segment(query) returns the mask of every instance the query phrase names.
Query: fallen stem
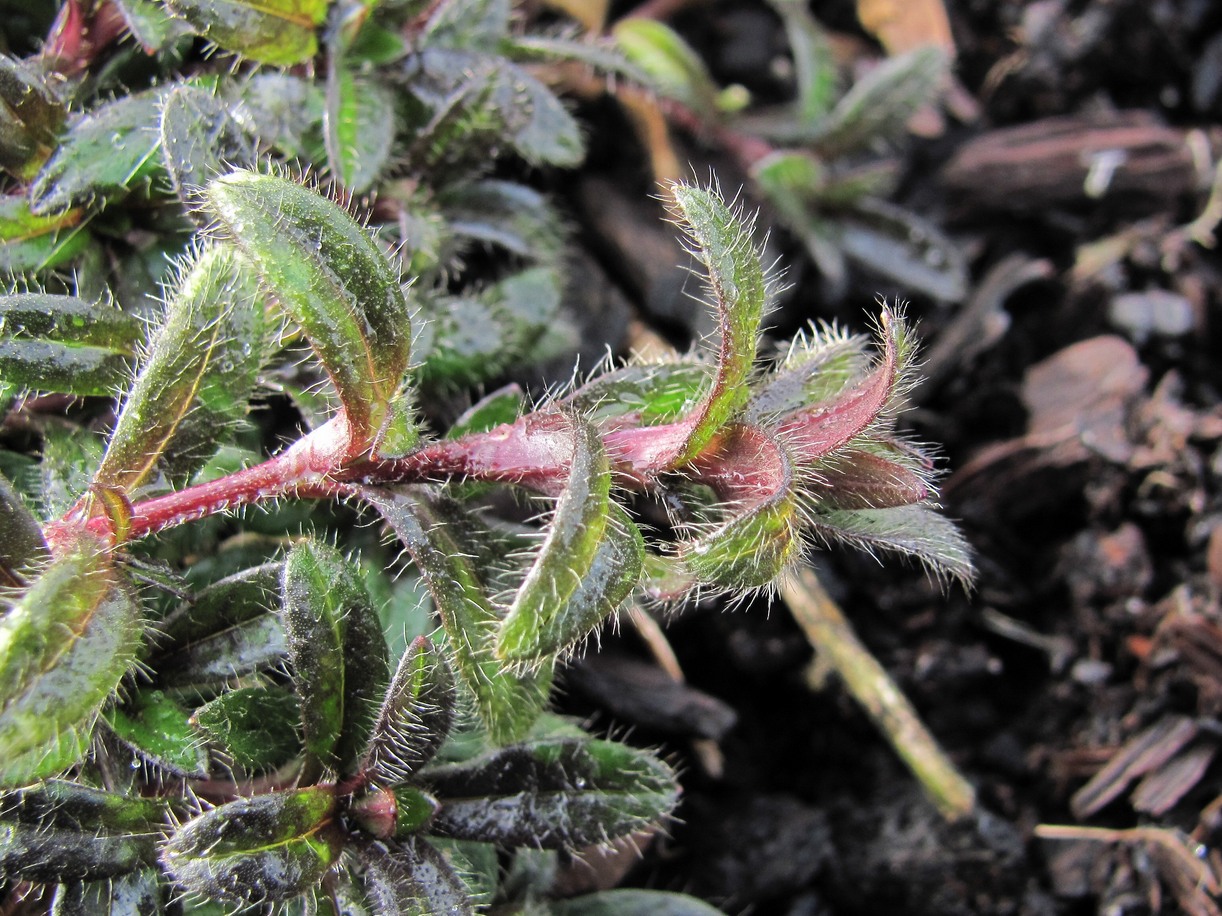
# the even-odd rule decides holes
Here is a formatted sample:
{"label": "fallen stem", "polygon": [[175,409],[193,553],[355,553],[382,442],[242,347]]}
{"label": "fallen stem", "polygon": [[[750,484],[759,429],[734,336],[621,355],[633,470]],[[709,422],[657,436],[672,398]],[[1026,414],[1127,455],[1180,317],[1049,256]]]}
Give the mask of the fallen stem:
{"label": "fallen stem", "polygon": [[955,767],[922,723],[910,703],[878,662],[861,643],[841,610],[826,592],[812,570],[803,566],[796,576],[785,577],[781,584],[782,597],[822,661],[836,671],[850,693],[865,710],[918,780],[943,817],[953,822],[972,815],[976,802],[975,790]]}

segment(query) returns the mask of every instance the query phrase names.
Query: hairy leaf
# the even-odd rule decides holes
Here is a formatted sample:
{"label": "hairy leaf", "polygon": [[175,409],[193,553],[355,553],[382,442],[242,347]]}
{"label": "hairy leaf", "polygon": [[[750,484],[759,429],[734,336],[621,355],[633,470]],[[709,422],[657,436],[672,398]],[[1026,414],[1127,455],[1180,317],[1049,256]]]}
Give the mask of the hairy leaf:
{"label": "hairy leaf", "polygon": [[441,0],[432,11],[421,37],[421,45],[426,46],[441,46],[454,48],[475,47],[486,49],[494,48],[509,32],[511,5],[509,0]]}
{"label": "hairy leaf", "polygon": [[71,207],[95,205],[96,201],[118,196],[149,180],[161,164],[158,158],[161,90],[150,90],[105,103],[78,118],[63,136],[56,151],[39,172],[30,189],[30,210],[39,215],[60,212]]}
{"label": "hairy leaf", "polygon": [[442,913],[452,916],[473,916],[475,910],[463,883],[443,856],[426,841],[416,836],[404,840],[373,843],[361,847],[358,856],[363,868],[363,881],[366,892],[376,912],[401,914],[405,916],[429,916]]}
{"label": "hairy leaf", "polygon": [[911,556],[921,561],[935,574],[952,577],[965,584],[970,582],[973,575],[970,547],[955,525],[925,503],[878,509],[822,511],[813,513],[810,520],[816,532],[830,541],[841,541],[869,550],[880,548]]}
{"label": "hairy leaf", "polygon": [[173,834],[162,850],[162,863],[180,884],[199,895],[233,903],[255,903],[287,899],[315,885],[338,859],[344,838],[334,820],[335,799],[332,787],[316,786],[240,799],[215,807],[185,824]]}
{"label": "hairy leaf", "polygon": [[288,649],[283,626],[278,616],[266,612],[190,642],[157,658],[158,684],[178,694],[216,695],[236,677],[276,667],[285,660]]}
{"label": "hairy leaf", "polygon": [[462,535],[463,518],[453,506],[423,491],[416,496],[384,489],[362,488],[359,495],[382,515],[409,552],[428,586],[447,636],[447,645],[457,674],[475,698],[478,711],[493,741],[503,745],[524,735],[543,707],[551,679],[550,670],[518,675],[503,671],[501,662],[493,654],[493,636],[500,617],[489,599],[477,565],[470,559],[471,542]]}
{"label": "hairy leaf", "polygon": [[512,383],[487,395],[462,414],[450,427],[446,434],[446,438],[455,439],[468,434],[484,432],[504,423],[512,423],[520,416],[525,402],[525,393],[516,383]]}
{"label": "hairy leaf", "polygon": [[42,510],[49,517],[63,516],[85,494],[104,453],[104,440],[94,431],[80,427],[49,427],[44,434],[41,469]]}
{"label": "hairy leaf", "polygon": [[543,195],[528,186],[502,180],[488,179],[480,181],[463,181],[444,189],[438,195],[437,202],[448,223],[448,231],[458,236],[499,246],[516,255],[550,263],[560,257],[564,241],[564,233],[558,214]]}
{"label": "hairy leaf", "polygon": [[284,569],[284,622],[296,690],[300,698],[308,771],[310,762],[351,774],[369,736],[388,677],[387,648],[376,612],[372,607],[359,570],[332,547],[307,540],[295,546],[286,559]]}
{"label": "hairy leaf", "polygon": [[249,172],[235,172],[211,182],[206,192],[207,202],[231,239],[256,266],[266,286],[305,332],[334,384],[343,406],[352,437],[352,456],[370,451],[380,454],[383,441],[393,439],[404,448],[414,437],[414,428],[397,397],[410,358],[411,330],[408,308],[398,274],[371,238],[341,207],[308,189],[287,180]]}
{"label": "hairy leaf", "polygon": [[300,703],[293,691],[277,685],[262,687],[251,687],[227,691],[195,711],[192,721],[233,765],[247,772],[267,771],[283,765],[299,752],[301,745],[296,723],[300,717]]}
{"label": "hairy leaf", "polygon": [[138,320],[110,305],[88,303],[75,297],[33,293],[23,293],[0,297],[0,374],[5,380],[33,390],[60,391],[82,395],[111,395],[127,379],[136,349],[143,336],[143,327]]}
{"label": "hairy leaf", "polygon": [[808,333],[795,337],[780,365],[755,388],[745,417],[753,423],[773,418],[810,406],[826,404],[867,373],[869,366],[863,337],[842,332],[833,327],[811,327]]}
{"label": "hairy leaf", "polygon": [[51,907],[51,916],[155,916],[163,912],[167,890],[155,868],[141,867],[135,870],[104,881],[98,880],[62,884],[56,888]]}
{"label": "hairy leaf", "polygon": [[184,201],[195,204],[209,180],[234,168],[254,166],[258,153],[257,144],[253,136],[231,113],[231,105],[212,90],[196,86],[180,85],[168,91],[163,104],[160,125],[161,153],[164,164],[175,190]]}
{"label": "hairy leaf", "polygon": [[583,385],[561,402],[597,422],[630,415],[639,416],[642,425],[653,425],[676,420],[692,410],[710,386],[711,369],[702,362],[678,361],[668,363],[654,364],[633,364],[599,375]]}
{"label": "hairy leaf", "polygon": [[275,561],[248,568],[210,584],[196,595],[169,614],[159,627],[161,635],[159,642],[167,648],[195,641],[213,634],[220,630],[265,614],[279,607],[279,597],[284,565],[283,561]]}
{"label": "hairy leaf", "polygon": [[815,464],[815,481],[811,486],[811,495],[821,503],[835,509],[882,509],[921,502],[930,496],[929,467],[921,467],[920,456],[893,445],[876,442],[864,442],[858,447],[845,447],[826,461]]}
{"label": "hairy leaf", "polygon": [[714,192],[676,184],[672,189],[675,211],[696,248],[695,255],[707,268],[710,290],[715,300],[721,335],[716,377],[704,400],[686,420],[686,440],[672,463],[682,464],[693,460],[749,397],[748,383],[755,356],[760,323],[767,304],[767,288],[759,253],[750,238],[751,225],[738,220]]}
{"label": "hairy leaf", "polygon": [[182,279],[167,307],[166,318],[150,343],[149,354],[124,402],[95,481],[97,486],[129,493],[149,480],[161,459],[171,460],[178,477],[186,477],[200,466],[218,446],[217,437],[243,417],[261,359],[264,327],[263,308],[252,281],[240,270],[236,256],[221,247],[204,248],[182,271]]}
{"label": "hairy leaf", "polygon": [[113,0],[131,35],[149,55],[166,49],[180,39],[192,33],[190,25],[181,19],[170,14],[164,6],[154,0]]}
{"label": "hairy leaf", "polygon": [[143,630],[139,607],[115,566],[109,550],[89,536],[82,535],[64,550],[0,618],[0,784],[19,784],[50,775],[80,758],[96,713],[136,658]]}
{"label": "hairy leaf", "polygon": [[559,498],[544,541],[498,630],[496,654],[509,661],[534,661],[569,648],[615,611],[635,585],[640,574],[644,547],[639,530],[611,498],[611,466],[597,430],[576,418],[572,422],[574,448],[569,464],[570,476]]}
{"label": "hairy leaf", "polygon": [[0,872],[9,877],[44,883],[54,883],[67,880],[97,880],[116,877],[156,861],[156,838],[154,834],[98,834],[91,830],[17,824],[0,822]]}
{"label": "hairy leaf", "polygon": [[264,73],[256,74],[234,87],[235,103],[230,112],[246,132],[256,136],[289,159],[296,158],[309,161],[307,153],[311,137],[325,117],[325,94],[321,87],[309,79],[285,73]]}
{"label": "hairy leaf", "polygon": [[186,20],[203,35],[221,48],[258,62],[275,66],[289,66],[307,61],[318,52],[316,29],[325,20],[327,0],[166,0],[167,7],[176,15]]}
{"label": "hairy leaf", "polygon": [[60,267],[79,256],[89,244],[91,237],[82,224],[82,212],[78,209],[69,209],[55,214],[38,216],[33,214],[26,199],[18,196],[1,196],[0,202],[0,274],[25,276]]}
{"label": "hairy leaf", "polygon": [[453,675],[445,659],[427,638],[418,637],[402,658],[372,728],[371,737],[359,768],[373,785],[392,785],[403,781],[429,762],[448,735],[454,720],[456,699]]}
{"label": "hairy leaf", "polygon": [[427,774],[427,787],[443,802],[429,829],[439,835],[519,846],[570,848],[605,842],[655,823],[669,812],[679,797],[674,774],[664,763],[648,753],[615,742],[577,739],[546,739],[503,748],[466,763],[436,768]]}
{"label": "hairy leaf", "polygon": [[81,831],[100,834],[110,832],[134,835],[149,833],[163,824],[171,806],[164,798],[136,797],[105,791],[66,780],[48,779],[26,788],[0,794],[0,821],[22,824],[26,826]]}
{"label": "hairy leaf", "polygon": [[176,776],[202,778],[207,775],[208,759],[201,734],[190,722],[190,712],[174,700],[158,690],[138,690],[125,704],[104,711],[103,716],[115,736],[142,758]]}

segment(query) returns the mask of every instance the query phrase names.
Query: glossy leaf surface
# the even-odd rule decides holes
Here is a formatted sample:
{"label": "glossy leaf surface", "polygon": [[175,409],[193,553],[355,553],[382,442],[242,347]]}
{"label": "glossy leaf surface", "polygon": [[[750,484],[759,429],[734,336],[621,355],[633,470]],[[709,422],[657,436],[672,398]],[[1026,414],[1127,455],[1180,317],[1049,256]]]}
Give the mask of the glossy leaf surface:
{"label": "glossy leaf surface", "polygon": [[173,699],[156,690],[139,690],[124,704],[108,710],[102,714],[116,737],[141,757],[173,775],[200,778],[207,776],[208,758],[201,733],[190,723],[190,712]]}
{"label": "glossy leaf surface", "polygon": [[5,380],[33,390],[60,391],[82,395],[112,395],[126,380],[144,330],[139,320],[112,306],[100,303],[91,304],[75,297],[32,293],[21,293],[0,297],[0,374]]}
{"label": "glossy leaf surface", "polygon": [[540,713],[550,685],[550,671],[517,675],[502,670],[502,664],[494,655],[492,638],[500,619],[470,554],[472,538],[462,536],[463,519],[456,508],[437,498],[421,493],[419,497],[384,489],[362,488],[360,496],[381,514],[410,553],[429,588],[447,636],[447,644],[457,675],[475,698],[480,717],[495,743],[507,743],[523,736]]}
{"label": "glossy leaf surface", "polygon": [[30,211],[28,200],[18,196],[2,196],[0,200],[0,264],[0,272],[15,275],[27,275],[60,267],[79,255],[89,244],[90,236],[82,224],[82,212],[78,209],[70,209],[49,215],[35,215]]}

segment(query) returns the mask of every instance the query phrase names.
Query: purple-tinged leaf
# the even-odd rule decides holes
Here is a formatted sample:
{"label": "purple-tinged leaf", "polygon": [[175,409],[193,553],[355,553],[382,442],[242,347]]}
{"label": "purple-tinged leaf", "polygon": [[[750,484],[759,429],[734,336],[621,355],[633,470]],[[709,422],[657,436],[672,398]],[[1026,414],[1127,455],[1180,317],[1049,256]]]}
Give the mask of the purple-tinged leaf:
{"label": "purple-tinged leaf", "polygon": [[929,468],[920,468],[915,456],[897,449],[884,449],[880,443],[868,443],[872,448],[847,446],[826,460],[815,465],[813,482],[809,484],[810,496],[822,506],[837,509],[881,509],[922,502],[930,497]]}
{"label": "purple-tinged leaf", "polygon": [[769,586],[800,549],[798,534],[801,519],[799,494],[789,453],[777,440],[752,427],[736,426],[729,428],[693,468],[698,479],[712,487],[724,504],[719,513],[723,518],[693,540],[679,542],[678,553],[682,562],[701,582],[736,590]]}
{"label": "purple-tinged leaf", "polygon": [[860,381],[839,391],[831,400],[805,407],[790,414],[779,424],[778,431],[799,462],[811,462],[837,450],[868,430],[897,399],[902,378],[910,357],[911,346],[903,321],[889,311],[884,311],[881,320],[884,349],[880,363]]}

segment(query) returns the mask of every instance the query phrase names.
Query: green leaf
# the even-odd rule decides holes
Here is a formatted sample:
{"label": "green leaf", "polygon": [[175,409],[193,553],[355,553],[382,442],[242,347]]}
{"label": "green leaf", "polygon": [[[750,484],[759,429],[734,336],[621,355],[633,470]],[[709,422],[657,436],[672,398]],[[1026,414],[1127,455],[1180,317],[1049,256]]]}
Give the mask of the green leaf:
{"label": "green leaf", "polygon": [[22,197],[0,195],[0,274],[27,275],[60,267],[78,256],[88,245],[91,237],[82,224],[82,213],[77,208],[46,216],[37,216],[30,212],[28,201]]}
{"label": "green leaf", "polygon": [[946,78],[948,60],[944,50],[933,46],[924,46],[886,60],[857,82],[839,102],[820,126],[819,134],[814,140],[817,151],[826,158],[834,158],[855,151],[880,140],[893,139],[902,132],[907,122],[920,107],[933,101],[938,88]]}
{"label": "green leaf", "polygon": [[143,327],[137,319],[110,305],[87,303],[75,297],[22,292],[0,298],[0,377],[33,390],[59,391],[81,395],[111,395],[129,376],[131,363],[143,334]]}
{"label": "green leaf", "polygon": [[262,687],[251,687],[227,691],[196,710],[192,720],[214,746],[231,764],[246,772],[270,771],[287,763],[300,751],[301,742],[296,723],[300,717],[300,702],[294,692],[278,685]]}
{"label": "green leaf", "polygon": [[93,206],[99,201],[119,196],[152,179],[161,164],[158,156],[162,90],[150,90],[105,103],[78,118],[63,136],[54,154],[37,175],[30,190],[30,210],[37,215],[56,213],[76,206]]}
{"label": "green leaf", "polygon": [[163,5],[152,0],[114,0],[115,5],[122,16],[125,24],[133,39],[137,41],[147,54],[154,54],[167,49],[178,40],[192,33],[191,27],[184,21],[169,14]]}
{"label": "green leaf", "polygon": [[661,891],[624,888],[597,892],[563,900],[549,901],[546,906],[550,916],[721,916],[722,911],[697,898],[684,894]]}
{"label": "green leaf", "polygon": [[40,525],[6,477],[0,474],[0,589],[9,589],[27,584],[25,578],[50,557]]}
{"label": "green leaf", "polygon": [[223,629],[269,613],[280,606],[280,587],[283,576],[283,561],[275,561],[248,568],[214,582],[203,589],[191,600],[178,607],[161,622],[159,643],[168,649],[213,635]]}
{"label": "green leaf", "polygon": [[4,53],[0,58],[0,166],[18,179],[31,179],[53,150],[66,116],[65,104],[52,89],[46,75]]}
{"label": "green leaf", "polygon": [[371,731],[371,736],[358,769],[372,785],[392,785],[403,782],[431,760],[448,735],[454,722],[456,697],[453,675],[445,659],[425,637],[415,640],[404,655],[392,680]]}
{"label": "green leaf", "polygon": [[492,637],[500,618],[487,593],[480,575],[481,566],[472,560],[477,540],[470,532],[470,522],[455,506],[423,490],[416,495],[364,486],[359,495],[379,512],[404,544],[428,586],[447,636],[447,647],[458,676],[473,696],[482,720],[494,742],[504,744],[523,736],[538,716],[546,700],[551,681],[551,670],[516,675],[502,670],[502,664],[494,655]]}
{"label": "green leaf", "polygon": [[331,786],[315,786],[308,788],[266,794],[222,804],[193,819],[174,833],[163,848],[161,859],[168,872],[185,888],[204,897],[234,903],[256,903],[288,899],[314,886],[338,860],[343,844],[343,835],[335,820],[335,797]]}
{"label": "green leaf", "polygon": [[701,581],[735,591],[771,585],[800,549],[798,533],[801,518],[799,494],[789,453],[779,442],[751,426],[733,427],[697,465],[697,477],[714,487],[725,506],[723,512],[726,518],[695,539],[678,544],[680,559]]}
{"label": "green leaf", "polygon": [[653,755],[616,742],[576,739],[549,739],[505,747],[463,764],[435,768],[427,774],[426,787],[443,802],[429,829],[438,835],[518,846],[550,848],[575,848],[631,834],[663,819],[679,800],[675,773]]}
{"label": "green leaf", "polygon": [[378,82],[355,76],[343,61],[330,59],[327,75],[324,135],[328,159],[332,171],[346,189],[359,194],[369,190],[387,165],[393,146],[396,130],[395,100],[387,88]]}
{"label": "green leaf", "polygon": [[772,0],[771,5],[780,15],[784,24],[794,64],[798,94],[797,114],[799,122],[808,126],[817,125],[830,110],[838,88],[837,66],[827,34],[811,15],[808,6],[800,0]]}
{"label": "green leaf", "polygon": [[221,48],[257,62],[275,66],[289,66],[307,61],[318,52],[316,30],[326,18],[327,0],[164,0],[173,14],[186,20],[201,34]]}
{"label": "green leaf", "polygon": [[323,89],[312,80],[283,73],[259,73],[240,83],[233,91],[235,100],[231,113],[244,129],[290,159],[311,160],[307,153],[312,133],[319,129],[324,117],[325,97]]}
{"label": "green leaf", "polygon": [[484,432],[504,423],[511,423],[518,419],[525,404],[525,393],[516,383],[512,383],[487,395],[462,414],[450,427],[446,434],[446,439],[456,439],[469,434]]}
{"label": "green leaf", "polygon": [[207,775],[209,762],[202,735],[190,722],[190,711],[160,691],[144,689],[135,692],[125,704],[108,709],[103,716],[117,738],[143,758],[175,776],[202,778]]}
{"label": "green leaf", "polygon": [[612,30],[616,43],[631,64],[647,75],[650,86],[663,96],[679,101],[705,118],[716,118],[718,113],[717,101],[719,90],[700,57],[673,29],[658,20],[645,17],[622,18]]}
{"label": "green leaf", "polygon": [[352,773],[369,737],[388,678],[387,646],[360,571],[332,547],[307,540],[295,546],[286,559],[284,569],[284,622],[295,689],[300,697],[307,773],[316,773],[319,766],[334,769],[345,775]]}
{"label": "green leaf", "polygon": [[205,186],[215,176],[235,167],[252,167],[258,159],[257,140],[233,117],[231,104],[210,89],[181,84],[171,89],[165,97],[160,124],[161,153],[163,162],[176,192],[186,202],[196,205]]}
{"label": "green leaf", "polygon": [[736,217],[714,192],[683,185],[673,185],[672,192],[676,214],[696,248],[695,255],[707,269],[709,287],[714,299],[721,335],[716,375],[703,401],[684,421],[686,438],[672,462],[672,466],[687,463],[694,459],[749,398],[748,384],[754,361],[760,324],[767,302],[768,290],[761,264],[761,256],[751,240],[752,225]]}
{"label": "green leaf", "polygon": [[342,208],[312,191],[284,179],[248,172],[235,172],[211,182],[206,192],[207,203],[231,239],[258,269],[267,288],[304,331],[332,381],[344,407],[352,438],[352,457],[370,450],[379,455],[382,441],[411,426],[398,397],[410,357],[411,331],[409,311],[398,273],[372,239]]}
{"label": "green leaf", "polygon": [[139,607],[115,566],[107,548],[85,534],[66,548],[0,618],[0,784],[19,784],[63,770],[66,759],[83,754],[94,717],[134,661],[144,631]]}
{"label": "green leaf", "polygon": [[571,422],[574,444],[569,478],[560,495],[544,541],[498,629],[496,655],[512,662],[533,662],[570,648],[619,607],[639,580],[645,547],[640,532],[624,511],[610,499],[611,477],[610,463],[598,432],[590,425],[574,418]]}
{"label": "green leaf", "polygon": [[34,827],[82,830],[100,834],[110,832],[128,834],[148,833],[163,825],[170,810],[170,804],[165,798],[132,796],[109,792],[65,780],[47,779],[29,787],[0,795],[0,820]]}
{"label": "green leaf", "polygon": [[429,843],[418,837],[410,837],[403,841],[366,844],[359,849],[358,857],[363,867],[362,875],[365,889],[375,912],[405,916],[430,916],[443,913],[449,916],[474,916],[475,910],[464,885],[445,858]]}
{"label": "green leaf", "polygon": [[205,248],[182,268],[182,279],[167,306],[166,317],[150,343],[149,354],[123,404],[94,484],[129,494],[151,478],[160,460],[167,460],[176,477],[185,478],[199,468],[215,450],[221,437],[244,416],[261,359],[265,321],[263,307],[252,280],[241,270],[237,258],[223,247]]}
{"label": "green leaf", "polygon": [[880,509],[820,511],[811,514],[810,520],[815,532],[830,542],[840,541],[868,550],[881,548],[919,559],[934,575],[951,577],[966,585],[970,583],[974,574],[970,547],[957,527],[928,504],[916,504]]}
{"label": "green leaf", "polygon": [[596,422],[627,416],[636,416],[644,426],[675,421],[695,408],[710,385],[711,370],[705,363],[688,360],[677,360],[669,363],[628,365],[595,377],[560,402]]}
{"label": "green leaf", "polygon": [[63,427],[47,427],[44,433],[42,462],[40,466],[42,489],[42,508],[47,517],[55,518],[66,514],[87,491],[104,453],[104,441],[97,432],[81,426]]}

